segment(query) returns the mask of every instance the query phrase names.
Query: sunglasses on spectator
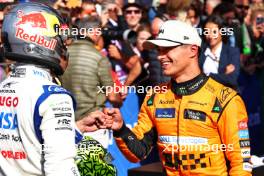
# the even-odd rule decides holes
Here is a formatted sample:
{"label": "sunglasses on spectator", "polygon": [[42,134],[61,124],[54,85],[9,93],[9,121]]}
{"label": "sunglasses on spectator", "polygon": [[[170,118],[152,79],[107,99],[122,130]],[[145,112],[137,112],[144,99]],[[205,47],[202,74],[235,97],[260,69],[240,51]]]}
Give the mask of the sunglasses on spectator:
{"label": "sunglasses on spectator", "polygon": [[141,12],[141,10],[126,10],[125,13],[128,14],[132,14],[134,12],[136,14],[140,14]]}
{"label": "sunglasses on spectator", "polygon": [[241,5],[237,4],[236,7],[240,9],[243,9],[248,10],[249,8],[249,6],[247,5]]}

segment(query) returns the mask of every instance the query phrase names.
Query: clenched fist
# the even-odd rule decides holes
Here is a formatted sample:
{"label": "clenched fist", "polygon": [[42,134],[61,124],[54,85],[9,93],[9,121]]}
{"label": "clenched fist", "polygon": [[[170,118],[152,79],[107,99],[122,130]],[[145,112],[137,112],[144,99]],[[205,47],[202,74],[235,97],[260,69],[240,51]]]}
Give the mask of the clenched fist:
{"label": "clenched fist", "polygon": [[111,128],[113,123],[112,117],[107,115],[104,113],[100,111],[94,111],[83,118],[77,121],[76,124],[80,131],[84,133],[85,132],[92,132],[98,130],[98,129],[102,129]]}
{"label": "clenched fist", "polygon": [[106,108],[102,111],[108,116],[111,116],[112,118],[112,122],[111,129],[115,131],[116,131],[120,130],[123,124],[124,123],[119,109],[117,108]]}

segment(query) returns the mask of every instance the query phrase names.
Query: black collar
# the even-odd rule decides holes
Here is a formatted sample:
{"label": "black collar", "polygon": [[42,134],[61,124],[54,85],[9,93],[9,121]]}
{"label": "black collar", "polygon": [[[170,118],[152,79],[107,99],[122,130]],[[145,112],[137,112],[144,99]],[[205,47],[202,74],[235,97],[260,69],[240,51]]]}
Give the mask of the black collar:
{"label": "black collar", "polygon": [[181,96],[186,95],[190,95],[196,92],[205,84],[209,77],[208,77],[204,74],[199,74],[199,75],[192,79],[188,81],[180,83],[176,83],[176,81],[172,80],[171,79],[172,90],[176,95]]}

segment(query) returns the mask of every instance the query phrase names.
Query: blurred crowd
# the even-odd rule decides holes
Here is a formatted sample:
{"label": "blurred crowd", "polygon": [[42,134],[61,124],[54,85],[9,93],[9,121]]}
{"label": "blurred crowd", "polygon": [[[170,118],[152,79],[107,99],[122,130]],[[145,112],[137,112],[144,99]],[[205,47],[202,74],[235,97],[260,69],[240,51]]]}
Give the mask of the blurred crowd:
{"label": "blurred crowd", "polygon": [[[81,118],[88,113],[103,107],[106,100],[116,107],[121,107],[128,94],[128,89],[104,95],[98,96],[98,86],[104,87],[113,85],[143,87],[154,86],[170,80],[162,74],[162,67],[157,58],[157,50],[144,50],[142,45],[145,40],[156,37],[161,31],[159,29],[163,22],[170,19],[178,19],[189,22],[192,26],[196,27],[203,40],[203,46],[200,52],[200,66],[204,73],[218,81],[239,91],[245,100],[249,116],[249,126],[257,130],[258,126],[261,132],[255,135],[254,129],[250,131],[253,143],[253,153],[264,154],[259,144],[262,135],[261,127],[264,111],[264,73],[263,69],[264,63],[264,5],[262,0],[183,0],[79,0],[59,0],[55,2],[42,1],[51,5],[61,13],[67,22],[68,26],[72,31],[69,35],[68,43],[70,59],[68,68],[61,78],[62,85],[71,91],[76,97],[78,103],[77,118]],[[0,80],[4,79],[12,67],[12,63],[1,56]],[[7,3],[0,6],[0,24],[9,7]],[[140,103],[142,102],[146,92],[136,91]],[[73,29],[79,29],[79,32],[73,33]],[[87,29],[85,33],[80,32],[83,28]],[[254,149],[254,139],[257,143]]]}

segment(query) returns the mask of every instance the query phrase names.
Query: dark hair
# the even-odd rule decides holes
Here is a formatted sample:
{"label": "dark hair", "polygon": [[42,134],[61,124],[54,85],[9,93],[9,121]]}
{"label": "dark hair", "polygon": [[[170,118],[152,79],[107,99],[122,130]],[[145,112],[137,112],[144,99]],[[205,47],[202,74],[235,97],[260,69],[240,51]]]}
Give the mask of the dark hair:
{"label": "dark hair", "polygon": [[214,8],[213,13],[213,14],[222,16],[227,13],[229,12],[233,12],[235,11],[235,7],[234,4],[233,4],[229,2],[223,2],[219,4]]}
{"label": "dark hair", "polygon": [[[215,14],[211,14],[213,15],[210,15],[207,19],[204,24],[203,29],[205,29],[206,24],[209,23],[213,23],[217,25],[219,30],[224,29],[222,28],[226,28],[226,24],[224,19],[220,16]],[[227,35],[222,35],[222,41],[225,43],[229,42],[228,41],[228,39]]]}
{"label": "dark hair", "polygon": [[99,17],[95,16],[90,16],[92,17],[86,17],[79,19],[76,20],[75,25],[76,25],[78,29],[85,28],[87,29],[92,28],[100,27],[101,21]]}
{"label": "dark hair", "polygon": [[144,22],[146,23],[141,23],[138,29],[137,28],[137,33],[141,32],[142,31],[147,31],[151,33],[151,26],[149,22]]}
{"label": "dark hair", "polygon": [[189,8],[187,9],[189,10],[193,10],[195,13],[195,17],[200,17],[202,15],[202,11],[203,5],[200,1],[201,0],[193,0]]}
{"label": "dark hair", "polygon": [[84,29],[89,30],[91,28],[99,28],[101,24],[100,18],[96,16],[89,16],[91,17],[86,17],[79,19],[81,18],[76,19],[75,24],[73,24],[73,28],[77,28],[78,30],[77,39],[83,39],[87,37],[88,36],[84,36],[84,34],[81,34],[81,30]]}
{"label": "dark hair", "polygon": [[181,10],[187,10],[189,7],[191,3],[191,0],[180,1],[178,0],[168,0],[167,4],[166,5],[167,14],[169,14],[171,16],[177,16],[178,12]]}

